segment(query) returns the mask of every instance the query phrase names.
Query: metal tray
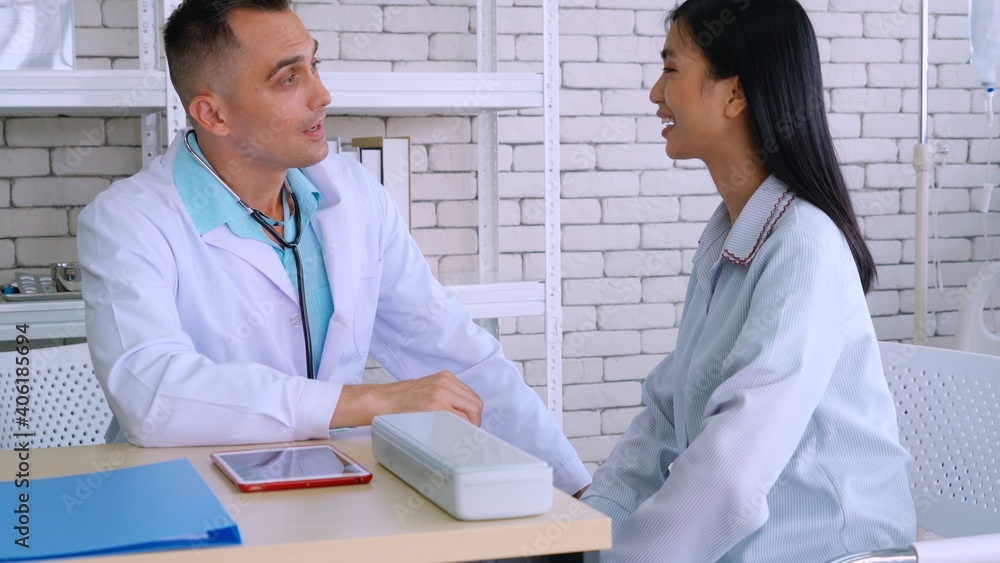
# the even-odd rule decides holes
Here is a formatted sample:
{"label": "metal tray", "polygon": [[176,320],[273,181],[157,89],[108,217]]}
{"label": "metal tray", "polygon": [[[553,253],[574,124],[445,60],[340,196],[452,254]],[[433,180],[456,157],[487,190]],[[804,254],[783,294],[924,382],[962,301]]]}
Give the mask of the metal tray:
{"label": "metal tray", "polygon": [[54,301],[82,299],[82,292],[67,292],[45,293],[40,292],[31,294],[0,294],[0,301],[5,301],[13,303],[21,302],[42,301]]}

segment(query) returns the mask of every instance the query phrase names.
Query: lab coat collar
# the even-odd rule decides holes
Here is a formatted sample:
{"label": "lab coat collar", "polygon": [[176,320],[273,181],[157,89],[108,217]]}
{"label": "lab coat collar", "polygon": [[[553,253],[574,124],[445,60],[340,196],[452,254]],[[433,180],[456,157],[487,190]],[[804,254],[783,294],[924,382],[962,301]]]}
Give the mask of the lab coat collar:
{"label": "lab coat collar", "polygon": [[[354,270],[351,266],[349,224],[352,219],[337,205],[341,199],[336,187],[342,179],[333,177],[327,168],[321,163],[302,171],[319,193],[319,208],[312,218],[312,225],[320,242],[334,301],[337,305],[333,318],[343,321],[352,318],[354,306],[346,306],[354,301],[354,290],[350,275],[344,275]],[[268,279],[289,299],[297,303],[298,297],[295,289],[276,253],[262,242],[237,236],[224,225],[220,226],[202,235],[202,240],[207,244],[229,253],[250,264]],[[180,152],[185,150],[182,137],[186,130],[182,130],[177,135],[158,165],[175,190],[174,164]]]}
{"label": "lab coat collar", "polygon": [[[228,224],[230,229],[239,236],[250,239],[253,235],[246,224],[249,219],[246,212],[209,172],[187,151],[185,146],[185,150],[179,151],[173,163],[174,183],[183,202],[199,234],[204,235],[221,226]],[[202,158],[207,160],[199,146],[196,136],[192,135],[189,139],[193,150]],[[181,133],[187,135],[188,129]],[[258,225],[256,230],[261,231]]]}
{"label": "lab coat collar", "polygon": [[253,266],[265,276],[286,296],[297,303],[298,299],[297,293],[283,265],[277,255],[270,246],[256,239],[244,238],[236,235],[224,225],[222,225],[202,235],[202,240],[209,245],[230,253]]}
{"label": "lab coat collar", "polygon": [[[297,293],[276,253],[264,242],[235,235],[224,223],[217,223],[209,232],[199,233],[206,244],[227,252],[250,264],[264,275],[288,298],[297,302]],[[165,157],[163,164],[170,174],[173,187],[181,198],[188,216],[197,231],[199,226],[189,207],[176,183],[191,180],[183,176],[177,176],[177,161],[188,153],[183,144],[183,137],[189,129],[179,131]],[[213,191],[212,196],[203,198],[206,205],[218,205]]]}
{"label": "lab coat collar", "polygon": [[[234,197],[186,149],[177,153],[173,166],[176,187],[200,235],[203,235],[225,224],[236,234],[244,238],[253,238],[277,248],[277,244],[268,239],[259,226],[236,201]],[[288,183],[298,200],[303,224],[307,223],[316,209],[319,192],[303,175],[298,169],[290,169],[286,176]],[[207,160],[200,148],[196,137],[192,135],[189,139],[192,149],[202,158]],[[187,135],[189,130],[185,130],[182,134]]]}

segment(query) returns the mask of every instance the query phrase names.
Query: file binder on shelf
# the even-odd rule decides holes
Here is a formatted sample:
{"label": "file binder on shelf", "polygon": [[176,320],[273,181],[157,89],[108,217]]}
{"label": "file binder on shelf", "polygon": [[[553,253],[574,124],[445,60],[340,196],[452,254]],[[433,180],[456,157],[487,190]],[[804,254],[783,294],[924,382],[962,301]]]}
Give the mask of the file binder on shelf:
{"label": "file binder on shelf", "polygon": [[340,137],[332,137],[327,140],[330,154],[340,154],[354,159],[360,161],[359,150],[351,145],[350,143],[343,143]]}
{"label": "file binder on shelf", "polygon": [[408,228],[411,224],[410,216],[411,190],[410,137],[361,137],[352,139],[351,145],[359,149],[362,164],[366,165],[376,178],[380,181],[396,204]]}
{"label": "file binder on shelf", "polygon": [[383,183],[382,162],[382,151],[381,147],[361,147],[356,147],[359,152],[359,159],[361,163],[372,175],[379,183]]}
{"label": "file binder on shelf", "polygon": [[186,458],[153,464],[56,478],[32,479],[27,486],[20,480],[0,482],[0,497],[14,506],[0,517],[0,527],[19,536],[0,543],[0,561],[20,561],[184,548],[191,549],[242,543],[237,525]]}

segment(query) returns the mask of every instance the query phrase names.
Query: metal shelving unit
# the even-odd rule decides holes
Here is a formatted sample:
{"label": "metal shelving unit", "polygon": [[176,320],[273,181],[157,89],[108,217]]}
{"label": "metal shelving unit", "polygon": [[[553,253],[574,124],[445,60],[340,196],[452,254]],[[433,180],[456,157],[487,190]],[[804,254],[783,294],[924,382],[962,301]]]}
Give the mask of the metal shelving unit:
{"label": "metal shelving unit", "polygon": [[[321,72],[325,86],[330,90],[332,101],[327,113],[342,115],[472,115],[503,110],[535,108],[542,106],[542,76],[527,73],[404,73]],[[137,115],[163,111],[167,103],[167,74],[161,70],[78,70],[66,71],[20,70],[16,71],[0,71],[0,107],[6,116],[31,115]]]}
{"label": "metal shelving unit", "polygon": [[[450,286],[477,319],[495,319],[484,323],[496,333],[496,317],[546,315],[547,407],[561,425],[562,414],[562,336],[560,240],[558,0],[543,0],[543,74],[497,72],[496,27],[496,0],[479,0],[477,7],[477,73],[320,73],[333,98],[327,114],[395,116],[406,115],[473,115],[477,117],[479,148],[479,284]],[[158,155],[164,142],[185,126],[183,108],[168,79],[167,72],[160,68],[158,10],[156,0],[139,0],[139,70],[0,71],[0,113],[8,115],[142,116],[142,138],[144,163]],[[543,108],[545,168],[544,172],[546,273],[543,281],[496,283],[490,278],[499,269],[497,111]],[[82,323],[82,302],[0,304],[0,341],[5,337],[8,319],[24,320],[26,315],[35,315],[55,335],[78,330]],[[178,0],[165,0],[160,22],[178,6]],[[166,113],[166,135],[161,132],[161,113]]]}
{"label": "metal shelving unit", "polygon": [[[0,297],[0,341],[12,340],[17,334],[15,323],[30,322],[35,338],[77,338],[85,336],[83,300],[77,299],[34,301],[6,302]],[[487,319],[501,317],[544,315],[545,289],[542,281],[460,285],[448,285],[458,298],[467,308],[475,319]]]}

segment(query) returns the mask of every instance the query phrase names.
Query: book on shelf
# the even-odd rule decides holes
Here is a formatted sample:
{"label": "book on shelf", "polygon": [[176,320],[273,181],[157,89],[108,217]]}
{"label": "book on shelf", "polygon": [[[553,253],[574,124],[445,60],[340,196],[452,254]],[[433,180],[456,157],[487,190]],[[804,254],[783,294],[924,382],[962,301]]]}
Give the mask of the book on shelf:
{"label": "book on shelf", "polygon": [[357,147],[361,164],[366,168],[379,183],[383,183],[382,158],[382,151],[381,147],[376,148],[372,147]]}
{"label": "book on shelf", "polygon": [[411,224],[410,210],[411,202],[411,145],[409,137],[358,137],[351,140],[351,145],[359,149],[361,163],[366,166],[383,186],[400,211],[408,228]]}
{"label": "book on shelf", "polygon": [[328,139],[329,153],[331,154],[339,154],[353,158],[355,160],[360,160],[360,156],[356,147],[352,147],[350,143],[343,143],[339,137],[335,137]]}

